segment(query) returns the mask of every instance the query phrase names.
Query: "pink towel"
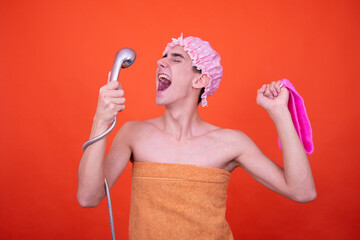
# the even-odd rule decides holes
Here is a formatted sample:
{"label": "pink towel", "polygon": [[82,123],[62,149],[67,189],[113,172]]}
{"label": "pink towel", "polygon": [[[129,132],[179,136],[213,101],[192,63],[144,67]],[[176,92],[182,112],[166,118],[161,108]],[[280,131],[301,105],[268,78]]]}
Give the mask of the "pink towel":
{"label": "pink towel", "polygon": [[[281,80],[282,85],[286,87],[289,91],[289,96],[288,107],[291,114],[292,120],[298,135],[304,147],[306,154],[310,154],[313,153],[314,149],[312,137],[312,129],[306,111],[303,98],[302,98],[288,79]],[[278,140],[280,149],[281,149],[280,139],[279,142]]]}

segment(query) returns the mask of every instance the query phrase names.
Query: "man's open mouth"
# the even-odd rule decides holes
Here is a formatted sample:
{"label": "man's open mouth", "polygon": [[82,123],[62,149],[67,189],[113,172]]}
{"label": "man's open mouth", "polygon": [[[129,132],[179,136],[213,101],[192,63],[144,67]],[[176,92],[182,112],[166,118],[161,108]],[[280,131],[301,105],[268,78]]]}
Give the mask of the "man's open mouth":
{"label": "man's open mouth", "polygon": [[157,91],[163,91],[167,89],[171,84],[171,81],[169,76],[165,74],[160,73],[158,76],[159,82]]}

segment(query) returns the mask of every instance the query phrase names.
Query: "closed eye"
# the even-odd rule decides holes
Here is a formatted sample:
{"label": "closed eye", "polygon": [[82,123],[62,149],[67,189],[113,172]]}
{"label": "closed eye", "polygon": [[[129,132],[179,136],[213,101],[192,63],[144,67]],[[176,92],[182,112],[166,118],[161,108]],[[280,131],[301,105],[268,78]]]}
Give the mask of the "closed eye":
{"label": "closed eye", "polygon": [[[185,58],[182,54],[178,53],[171,53],[172,61],[177,62],[181,62],[181,59],[185,59]],[[167,52],[163,57],[163,58],[167,58],[168,56]]]}

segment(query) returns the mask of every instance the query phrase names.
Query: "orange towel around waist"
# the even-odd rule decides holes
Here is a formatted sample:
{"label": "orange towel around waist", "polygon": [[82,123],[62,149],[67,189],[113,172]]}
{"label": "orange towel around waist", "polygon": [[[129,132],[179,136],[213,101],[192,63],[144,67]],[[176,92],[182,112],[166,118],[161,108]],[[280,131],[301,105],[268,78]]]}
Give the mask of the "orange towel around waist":
{"label": "orange towel around waist", "polygon": [[143,162],[134,162],[132,173],[131,200],[129,226],[129,240],[135,240],[170,239],[174,240],[181,239],[203,239],[210,240],[214,239],[224,240],[233,239],[230,228],[225,218],[227,191],[227,188],[230,177],[230,172],[222,169],[211,167],[201,167],[193,165]]}

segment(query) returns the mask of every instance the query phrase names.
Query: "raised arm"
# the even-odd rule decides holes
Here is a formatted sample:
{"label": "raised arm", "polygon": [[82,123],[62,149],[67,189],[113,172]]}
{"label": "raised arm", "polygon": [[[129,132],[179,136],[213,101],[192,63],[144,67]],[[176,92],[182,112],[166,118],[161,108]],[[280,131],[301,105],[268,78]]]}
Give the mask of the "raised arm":
{"label": "raised arm", "polygon": [[258,90],[257,99],[257,103],[265,109],[269,114],[274,123],[278,133],[282,148],[284,169],[266,157],[252,141],[243,135],[244,149],[242,154],[237,158],[237,162],[252,176],[258,181],[264,185],[286,197],[298,202],[308,202],[316,199],[316,190],[309,162],[301,142],[297,134],[292,121],[290,113],[287,106],[289,95],[288,90],[284,87],[280,89],[280,81],[265,85],[265,84]]}
{"label": "raised arm", "polygon": [[[127,130],[126,123],[118,133],[114,141],[116,140],[118,149],[112,147],[108,155],[113,156],[111,157],[104,158],[106,147],[106,137],[88,146],[83,155],[79,165],[78,176],[78,188],[77,197],[79,204],[83,207],[94,207],[98,205],[105,195],[104,184],[104,179],[106,178],[111,187],[122,172],[126,166],[131,154],[130,146],[126,140],[118,140],[121,139],[126,139]],[[90,139],[95,137],[105,132],[114,119],[117,113],[124,109],[124,93],[119,82],[110,82],[100,89],[98,104],[90,136]],[[114,158],[117,158],[117,161],[122,163],[115,163]],[[107,164],[107,162],[114,164],[117,166],[111,166],[111,164]],[[113,167],[112,171],[108,169]],[[121,154],[118,153],[120,149]],[[116,152],[115,154],[111,152]]]}

